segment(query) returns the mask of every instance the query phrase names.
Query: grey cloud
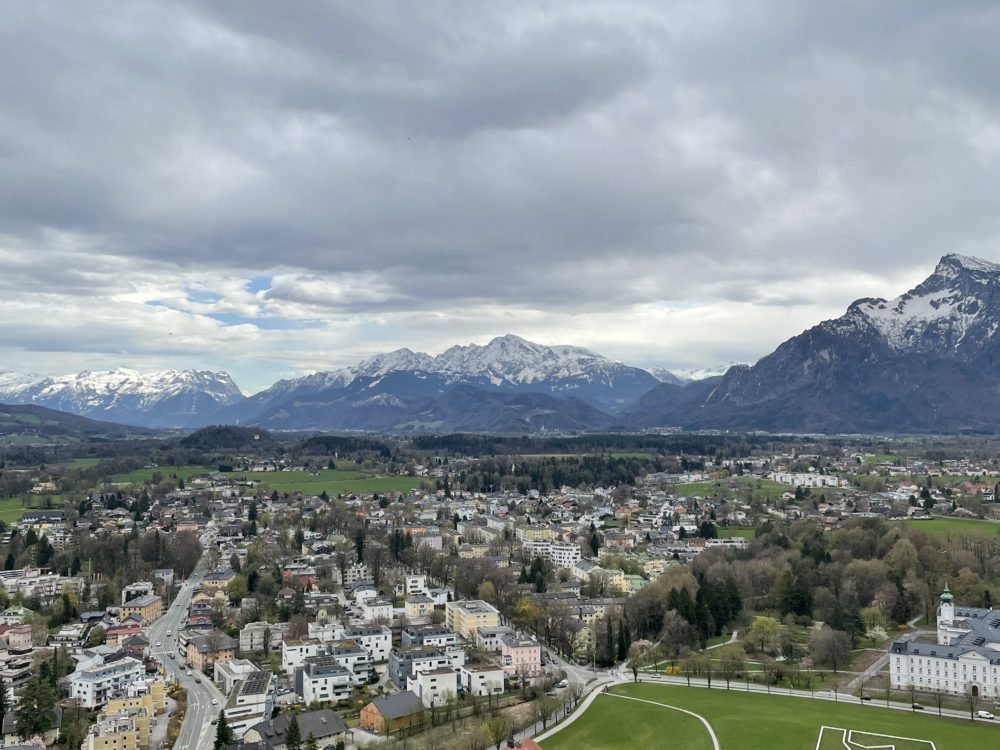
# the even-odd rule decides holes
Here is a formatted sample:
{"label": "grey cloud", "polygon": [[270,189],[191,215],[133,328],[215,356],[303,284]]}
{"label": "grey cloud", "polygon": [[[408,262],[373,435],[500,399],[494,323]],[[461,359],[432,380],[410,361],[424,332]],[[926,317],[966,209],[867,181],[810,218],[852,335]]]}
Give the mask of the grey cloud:
{"label": "grey cloud", "polygon": [[[146,290],[131,278],[268,274],[279,279],[261,300],[224,300],[214,307],[188,306],[185,314],[259,305],[261,315],[323,318],[428,315],[466,309],[493,321],[493,311],[608,314],[626,319],[641,305],[663,303],[666,322],[673,309],[725,301],[763,308],[803,308],[818,297],[830,315],[859,295],[871,279],[884,279],[883,296],[899,291],[890,283],[953,250],[996,256],[995,196],[1000,193],[1000,145],[989,146],[999,104],[995,80],[1000,13],[993,4],[918,2],[805,4],[788,1],[668,5],[656,2],[528,3],[421,2],[276,4],[263,1],[136,3],[95,3],[69,14],[61,2],[14,3],[0,13],[0,251],[17,256],[0,280],[4,292],[36,290],[105,300]],[[81,248],[74,253],[52,238],[69,236]],[[810,291],[773,289],[792,280]]]}

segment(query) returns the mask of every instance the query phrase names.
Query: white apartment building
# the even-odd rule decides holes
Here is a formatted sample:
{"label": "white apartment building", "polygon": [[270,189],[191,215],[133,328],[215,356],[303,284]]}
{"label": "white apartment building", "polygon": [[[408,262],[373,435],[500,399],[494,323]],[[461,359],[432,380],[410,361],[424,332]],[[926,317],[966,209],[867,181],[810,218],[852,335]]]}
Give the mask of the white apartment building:
{"label": "white apartment building", "polygon": [[493,694],[502,694],[504,689],[504,669],[490,665],[464,665],[459,668],[458,673],[460,685],[469,695],[480,696],[487,696]]}
{"label": "white apartment building", "polygon": [[306,704],[325,701],[337,701],[350,698],[354,683],[354,675],[338,661],[337,657],[329,655],[308,657],[303,666],[295,671],[295,689]]}
{"label": "white apartment building", "polygon": [[275,705],[277,690],[277,677],[268,671],[254,671],[241,680],[237,681],[224,709],[224,713],[227,723],[237,739],[241,738],[247,729],[271,717]]}
{"label": "white apartment building", "polygon": [[344,629],[341,638],[354,640],[368,652],[375,664],[387,661],[392,647],[392,632],[388,627],[379,625],[367,625],[363,626],[352,626]]}
{"label": "white apartment building", "polygon": [[524,540],[522,547],[524,556],[528,559],[539,557],[547,560],[556,568],[571,570],[577,561],[582,560],[582,553],[579,545],[567,542],[548,540]]}
{"label": "white apartment building", "polygon": [[306,658],[313,657],[323,654],[326,649],[320,641],[313,639],[302,639],[300,640],[283,641],[281,649],[282,657],[282,669],[288,674],[292,674],[294,670],[304,665]]}
{"label": "white apartment building", "polygon": [[130,656],[126,656],[107,663],[104,656],[96,656],[92,660],[82,663],[68,678],[70,689],[70,697],[79,701],[81,705],[87,708],[97,708],[105,704],[110,697],[123,690],[130,684],[142,678],[144,671],[141,661]]}
{"label": "white apartment building", "polygon": [[407,679],[407,689],[417,695],[426,707],[440,706],[445,705],[450,698],[458,696],[458,673],[450,667],[441,667],[441,668],[415,673]]}

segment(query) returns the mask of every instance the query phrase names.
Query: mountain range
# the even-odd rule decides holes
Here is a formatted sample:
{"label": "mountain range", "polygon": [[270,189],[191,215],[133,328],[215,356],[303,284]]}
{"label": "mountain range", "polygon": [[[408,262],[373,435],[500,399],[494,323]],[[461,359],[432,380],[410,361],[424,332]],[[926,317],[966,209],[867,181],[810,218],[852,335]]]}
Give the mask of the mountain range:
{"label": "mountain range", "polygon": [[1000,415],[1000,338],[1000,265],[951,253],[943,257],[927,280],[893,300],[860,298],[840,318],[824,321],[787,341],[755,364],[682,372],[632,367],[576,346],[542,346],[509,334],[482,345],[453,346],[437,356],[401,349],[369,358],[354,366],[281,381],[248,398],[225,372],[175,371],[142,374],[126,369],[33,379],[0,372],[0,402],[35,404],[98,419],[152,427],[187,427],[234,423],[278,429],[501,432],[574,431],[660,427],[811,432],[991,432]]}

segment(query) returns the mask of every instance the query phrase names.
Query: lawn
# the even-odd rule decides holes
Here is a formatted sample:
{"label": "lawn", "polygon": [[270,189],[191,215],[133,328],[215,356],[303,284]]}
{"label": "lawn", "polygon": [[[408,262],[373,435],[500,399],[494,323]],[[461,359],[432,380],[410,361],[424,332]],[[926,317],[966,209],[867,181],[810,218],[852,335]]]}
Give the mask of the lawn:
{"label": "lawn", "polygon": [[926,520],[911,520],[897,522],[905,528],[922,531],[930,536],[940,538],[974,535],[978,536],[991,537],[1000,535],[1000,524],[995,522],[975,519],[945,518],[933,518]]}
{"label": "lawn", "polygon": [[369,473],[349,470],[327,470],[320,470],[316,475],[305,472],[238,472],[225,475],[235,480],[242,479],[257,481],[266,489],[282,492],[300,492],[313,495],[318,495],[325,491],[330,496],[368,492],[386,492],[396,490],[403,492],[419,487],[426,478],[405,476],[373,476]]}
{"label": "lawn", "polygon": [[[934,742],[938,750],[957,750],[976,747],[997,747],[1000,729],[989,722],[974,722],[854,703],[837,703],[800,697],[759,694],[668,685],[632,684],[613,688],[611,692],[686,709],[705,717],[717,734],[721,750],[795,750],[860,748],[881,743],[857,733],[874,733]],[[630,748],[670,748],[698,750],[712,747],[706,729],[694,718],[675,710],[601,694],[582,717],[542,743],[545,750],[611,750]],[[930,750],[930,744],[896,740],[896,750]],[[824,730],[821,744],[820,731],[824,727],[854,730],[853,742],[844,744],[844,733],[833,729]]]}
{"label": "lawn", "polygon": [[[0,499],[0,520],[8,523],[12,523],[18,521],[25,511],[32,509],[32,507],[24,497],[7,498]],[[62,507],[61,495],[50,495],[52,509],[58,509]],[[40,498],[34,498],[38,508],[41,509],[42,503]]]}
{"label": "lawn", "polygon": [[750,539],[754,538],[755,530],[753,527],[733,526],[726,527],[720,526],[716,529],[720,538],[740,537]]}
{"label": "lawn", "polygon": [[141,469],[125,474],[116,474],[111,477],[111,482],[118,483],[144,484],[152,481],[154,475],[158,475],[164,479],[182,478],[187,480],[194,476],[212,474],[214,469],[198,465],[183,465],[181,466],[161,466]]}

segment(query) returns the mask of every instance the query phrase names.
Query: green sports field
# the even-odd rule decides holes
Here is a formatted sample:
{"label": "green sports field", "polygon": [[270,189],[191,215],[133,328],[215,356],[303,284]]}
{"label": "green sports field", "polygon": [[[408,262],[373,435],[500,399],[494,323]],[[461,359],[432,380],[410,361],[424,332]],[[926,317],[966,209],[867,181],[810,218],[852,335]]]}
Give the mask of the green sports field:
{"label": "green sports field", "polygon": [[947,518],[933,518],[926,520],[910,520],[897,522],[906,529],[921,531],[932,537],[941,538],[965,536],[975,536],[992,537],[1000,535],[1000,523],[985,520],[975,519]]}
{"label": "green sports field", "polygon": [[884,709],[876,704],[841,703],[805,698],[718,690],[647,684],[615,686],[608,695],[600,694],[583,716],[542,743],[544,750],[622,750],[637,748],[684,750],[710,750],[714,747],[707,730],[697,718],[673,709],[685,709],[706,718],[715,733],[721,750],[847,750],[878,746],[900,750],[963,750],[971,748],[1000,746],[1000,726],[992,722],[941,718],[928,711],[924,713]]}

